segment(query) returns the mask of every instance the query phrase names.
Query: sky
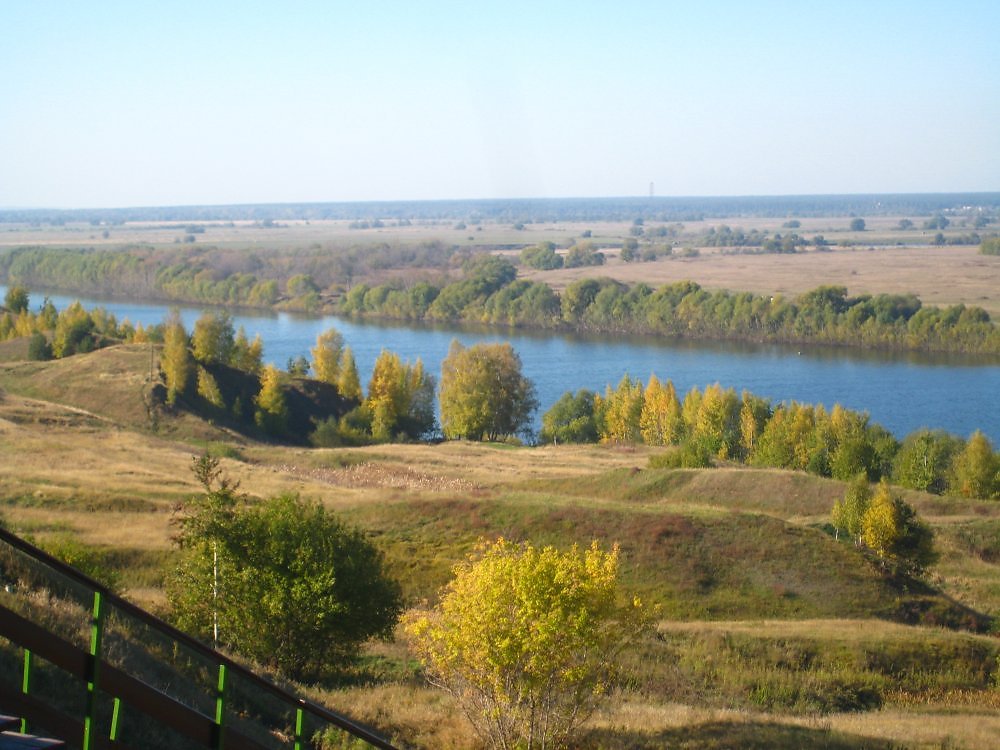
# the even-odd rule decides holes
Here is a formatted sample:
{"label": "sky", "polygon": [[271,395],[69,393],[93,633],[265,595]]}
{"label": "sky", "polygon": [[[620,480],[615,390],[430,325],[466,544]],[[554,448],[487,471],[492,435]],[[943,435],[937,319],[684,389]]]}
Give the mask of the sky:
{"label": "sky", "polygon": [[525,2],[272,1],[2,0],[0,9],[0,207],[72,208],[247,203],[649,195],[678,196],[1000,191],[1000,3],[995,0],[823,2],[705,1]]}

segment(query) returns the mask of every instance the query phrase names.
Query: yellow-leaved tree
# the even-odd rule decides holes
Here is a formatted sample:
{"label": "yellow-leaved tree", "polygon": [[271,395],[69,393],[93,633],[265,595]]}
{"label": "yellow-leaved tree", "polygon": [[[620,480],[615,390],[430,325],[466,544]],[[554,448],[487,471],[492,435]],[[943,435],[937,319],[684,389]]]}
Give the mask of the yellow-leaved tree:
{"label": "yellow-leaved tree", "polygon": [[887,483],[883,481],[878,486],[862,518],[862,539],[865,545],[883,560],[889,557],[894,546],[902,532],[894,499]]}
{"label": "yellow-leaved tree", "polygon": [[894,495],[888,483],[883,479],[872,493],[862,472],[850,485],[843,501],[838,501],[833,508],[832,519],[838,530],[848,532],[858,545],[874,555],[882,569],[894,575],[919,577],[938,560],[938,554],[934,547],[934,534],[930,527],[919,518],[915,510],[900,497]]}
{"label": "yellow-leaved tree", "polygon": [[184,394],[187,389],[194,371],[194,363],[188,347],[188,337],[180,318],[176,315],[166,322],[164,333],[164,342],[160,364],[164,376],[167,393],[167,402],[173,405],[178,397]]}
{"label": "yellow-leaved tree", "polygon": [[640,417],[640,429],[644,442],[648,445],[672,445],[680,442],[684,432],[684,427],[680,404],[672,380],[662,384],[655,375],[651,375],[645,390]]}
{"label": "yellow-leaved tree", "polygon": [[356,364],[351,348],[348,346],[343,348],[338,365],[338,378],[336,385],[340,394],[343,398],[360,402],[362,398],[362,393],[359,376]]}
{"label": "yellow-leaved tree", "polygon": [[343,339],[340,333],[333,327],[318,335],[315,347],[311,349],[312,359],[312,367],[315,379],[336,386],[340,377],[340,363],[343,350]]}
{"label": "yellow-leaved tree", "polygon": [[538,404],[533,383],[522,375],[520,359],[509,343],[479,343],[467,348],[455,339],[451,345],[447,357],[442,361],[439,399],[443,434],[447,439],[496,440],[529,430],[531,416]]}
{"label": "yellow-leaved tree", "polygon": [[562,748],[621,677],[619,654],[652,626],[652,612],[636,597],[618,596],[619,549],[603,551],[595,540],[586,551],[575,547],[564,553],[552,547],[539,548],[502,539],[484,545],[455,569],[455,579],[447,585],[435,610],[410,614],[405,623],[413,648],[425,666],[430,681],[455,697],[477,732],[490,748]]}
{"label": "yellow-leaved tree", "polygon": [[261,372],[260,379],[261,388],[254,400],[257,407],[255,414],[255,421],[258,426],[270,435],[282,435],[286,431],[287,425],[288,412],[283,390],[283,380],[281,372],[274,365],[266,365]]}

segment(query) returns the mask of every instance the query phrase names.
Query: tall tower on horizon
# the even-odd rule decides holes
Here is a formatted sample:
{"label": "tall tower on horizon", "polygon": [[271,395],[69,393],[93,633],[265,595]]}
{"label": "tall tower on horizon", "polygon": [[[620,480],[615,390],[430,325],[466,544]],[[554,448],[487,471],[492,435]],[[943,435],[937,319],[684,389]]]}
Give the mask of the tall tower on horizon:
{"label": "tall tower on horizon", "polygon": [[649,196],[650,198],[654,197],[654,183],[652,180],[649,184]]}

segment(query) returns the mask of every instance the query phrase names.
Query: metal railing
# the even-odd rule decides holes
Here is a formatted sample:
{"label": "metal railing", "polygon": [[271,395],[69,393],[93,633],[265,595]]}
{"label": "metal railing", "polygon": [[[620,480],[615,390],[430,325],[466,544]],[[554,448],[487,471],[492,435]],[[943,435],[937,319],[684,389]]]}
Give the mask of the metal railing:
{"label": "metal railing", "polygon": [[0,636],[23,650],[20,660],[9,647],[0,653],[0,709],[22,717],[22,732],[40,728],[82,750],[101,748],[196,748],[266,750],[285,748],[321,750],[364,747],[394,750],[394,745],[371,729],[343,715],[296,696],[113,593],[108,588],[4,529],[0,529]]}

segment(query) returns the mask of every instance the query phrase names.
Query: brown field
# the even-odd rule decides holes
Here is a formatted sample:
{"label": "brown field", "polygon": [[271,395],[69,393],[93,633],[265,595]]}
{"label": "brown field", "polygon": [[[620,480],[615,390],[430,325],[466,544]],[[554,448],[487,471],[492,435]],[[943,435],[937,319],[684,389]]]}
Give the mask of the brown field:
{"label": "brown field", "polygon": [[577,279],[599,275],[630,283],[644,282],[654,287],[671,282],[691,280],[710,290],[750,291],[757,294],[794,296],[822,285],[842,285],[852,295],[885,293],[898,294],[914,293],[926,304],[940,306],[959,304],[981,306],[995,318],[1000,318],[1000,259],[979,254],[978,247],[952,246],[859,247],[835,247],[823,252],[810,251],[796,254],[741,255],[723,254],[716,248],[703,248],[698,257],[662,259],[656,262],[627,264],[620,261],[616,251],[608,252],[609,260],[604,267],[524,272],[524,278],[543,281],[560,290]]}

